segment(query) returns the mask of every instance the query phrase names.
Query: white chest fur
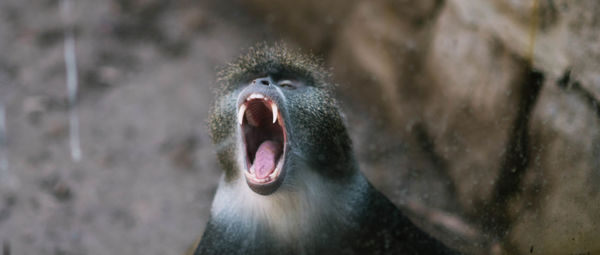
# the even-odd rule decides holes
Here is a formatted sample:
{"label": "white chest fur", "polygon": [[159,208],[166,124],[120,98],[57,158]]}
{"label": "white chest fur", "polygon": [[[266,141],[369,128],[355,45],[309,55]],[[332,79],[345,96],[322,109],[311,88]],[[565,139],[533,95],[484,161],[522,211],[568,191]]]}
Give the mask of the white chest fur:
{"label": "white chest fur", "polygon": [[345,227],[353,227],[356,208],[357,204],[361,202],[360,195],[362,190],[367,188],[366,180],[359,173],[345,184],[332,182],[307,169],[295,169],[294,175],[285,178],[292,178],[291,184],[285,183],[274,193],[267,196],[259,195],[250,189],[243,178],[227,183],[222,177],[213,203],[211,212],[213,219],[237,225],[230,229],[244,229],[251,232],[259,226],[264,226],[283,242],[291,242],[302,247],[302,240],[309,240],[319,227],[325,225],[335,225],[338,231]]}

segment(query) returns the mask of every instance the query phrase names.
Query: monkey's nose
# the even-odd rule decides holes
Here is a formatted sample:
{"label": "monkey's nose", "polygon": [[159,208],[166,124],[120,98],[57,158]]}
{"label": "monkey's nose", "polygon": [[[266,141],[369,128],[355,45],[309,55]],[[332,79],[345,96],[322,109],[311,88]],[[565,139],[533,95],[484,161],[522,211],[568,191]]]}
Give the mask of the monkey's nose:
{"label": "monkey's nose", "polygon": [[256,84],[258,84],[266,86],[272,85],[273,84],[270,78],[258,78],[260,79],[256,79],[251,83]]}

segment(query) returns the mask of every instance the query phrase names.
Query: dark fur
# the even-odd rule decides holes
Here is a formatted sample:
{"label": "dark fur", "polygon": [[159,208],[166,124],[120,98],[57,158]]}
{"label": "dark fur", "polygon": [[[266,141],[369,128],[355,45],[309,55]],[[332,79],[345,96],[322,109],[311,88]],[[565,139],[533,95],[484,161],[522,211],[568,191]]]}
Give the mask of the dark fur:
{"label": "dark fur", "polygon": [[[210,120],[211,133],[221,165],[225,171],[225,176],[220,185],[219,190],[237,190],[232,188],[242,176],[237,165],[235,137],[236,127],[236,100],[252,79],[267,76],[283,76],[302,81],[306,86],[300,89],[285,92],[285,106],[281,98],[276,99],[287,125],[290,146],[285,165],[287,175],[281,187],[276,192],[289,192],[280,194],[299,194],[293,192],[306,192],[300,186],[303,171],[312,171],[311,176],[319,176],[323,181],[315,186],[329,192],[323,195],[330,195],[331,202],[310,204],[306,208],[324,204],[333,208],[325,208],[318,218],[307,223],[312,231],[296,240],[275,235],[268,226],[268,222],[245,222],[241,219],[213,214],[195,254],[413,254],[455,254],[451,250],[419,229],[386,198],[371,186],[361,174],[355,161],[350,140],[334,99],[331,95],[331,85],[326,81],[328,76],[316,58],[293,51],[279,45],[272,47],[260,44],[220,73],[221,86]],[[336,189],[322,188],[332,184]],[[239,213],[245,213],[242,207]],[[240,205],[231,204],[233,208]]]}

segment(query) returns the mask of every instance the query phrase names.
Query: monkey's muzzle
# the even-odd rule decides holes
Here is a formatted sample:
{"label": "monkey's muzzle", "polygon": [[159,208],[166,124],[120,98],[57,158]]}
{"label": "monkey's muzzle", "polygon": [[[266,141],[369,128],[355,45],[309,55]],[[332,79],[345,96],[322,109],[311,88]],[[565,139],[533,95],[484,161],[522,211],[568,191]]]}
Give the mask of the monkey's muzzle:
{"label": "monkey's muzzle", "polygon": [[242,147],[245,151],[245,174],[246,180],[250,188],[257,193],[267,195],[275,191],[279,186],[284,176],[283,165],[285,157],[286,147],[286,132],[284,123],[276,103],[262,94],[252,92],[240,106],[238,110],[238,123],[241,127],[243,145]]}

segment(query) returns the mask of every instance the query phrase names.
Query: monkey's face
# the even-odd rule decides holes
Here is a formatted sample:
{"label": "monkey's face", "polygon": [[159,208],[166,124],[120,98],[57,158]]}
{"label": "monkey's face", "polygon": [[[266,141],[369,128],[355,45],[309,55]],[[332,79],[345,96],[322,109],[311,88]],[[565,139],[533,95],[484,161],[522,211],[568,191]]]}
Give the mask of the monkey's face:
{"label": "monkey's face", "polygon": [[209,120],[211,135],[216,147],[220,164],[225,171],[224,186],[240,188],[242,192],[249,190],[262,195],[296,193],[301,189],[310,192],[315,191],[315,180],[326,182],[331,181],[340,181],[340,177],[349,176],[357,170],[351,148],[351,143],[331,92],[332,87],[327,81],[328,72],[324,70],[316,58],[278,44],[272,46],[263,44],[251,49],[219,73],[220,88],[216,102]]}
{"label": "monkey's face", "polygon": [[262,195],[269,195],[278,190],[282,185],[290,188],[297,187],[303,171],[311,171],[326,178],[344,171],[352,161],[349,139],[333,99],[327,90],[307,84],[300,78],[282,75],[268,75],[250,79],[220,98],[211,117],[212,136],[219,149],[218,154],[226,173],[226,177],[230,182],[243,177],[252,191]]}

